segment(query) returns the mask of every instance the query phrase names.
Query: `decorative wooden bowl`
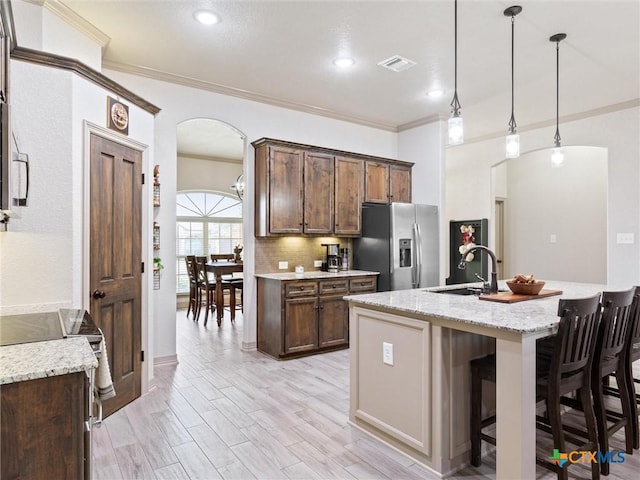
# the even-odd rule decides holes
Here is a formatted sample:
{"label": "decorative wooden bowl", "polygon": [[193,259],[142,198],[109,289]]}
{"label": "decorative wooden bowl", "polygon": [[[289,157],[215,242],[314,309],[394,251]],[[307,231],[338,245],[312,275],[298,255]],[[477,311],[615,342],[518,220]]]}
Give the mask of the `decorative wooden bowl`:
{"label": "decorative wooden bowl", "polygon": [[509,288],[514,294],[525,295],[537,295],[541,291],[545,284],[545,281],[537,281],[534,283],[518,283],[512,280],[510,281],[506,281],[506,283]]}

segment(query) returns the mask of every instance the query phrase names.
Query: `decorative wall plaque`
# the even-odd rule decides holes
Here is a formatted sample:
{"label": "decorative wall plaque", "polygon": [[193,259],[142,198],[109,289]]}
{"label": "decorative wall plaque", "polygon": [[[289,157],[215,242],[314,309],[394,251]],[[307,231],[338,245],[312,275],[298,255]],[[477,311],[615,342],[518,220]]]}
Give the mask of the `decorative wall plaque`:
{"label": "decorative wall plaque", "polygon": [[119,132],[125,135],[128,135],[129,119],[129,107],[125,105],[115,98],[107,97],[107,124],[108,128]]}

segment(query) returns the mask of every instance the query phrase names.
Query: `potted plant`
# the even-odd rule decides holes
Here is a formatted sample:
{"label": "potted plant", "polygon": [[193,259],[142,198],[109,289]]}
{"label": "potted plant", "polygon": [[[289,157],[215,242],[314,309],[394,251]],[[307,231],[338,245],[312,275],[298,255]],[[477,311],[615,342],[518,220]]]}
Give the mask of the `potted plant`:
{"label": "potted plant", "polygon": [[164,267],[161,261],[161,258],[159,257],[154,257],[153,260],[153,267],[155,271],[159,271],[163,269]]}

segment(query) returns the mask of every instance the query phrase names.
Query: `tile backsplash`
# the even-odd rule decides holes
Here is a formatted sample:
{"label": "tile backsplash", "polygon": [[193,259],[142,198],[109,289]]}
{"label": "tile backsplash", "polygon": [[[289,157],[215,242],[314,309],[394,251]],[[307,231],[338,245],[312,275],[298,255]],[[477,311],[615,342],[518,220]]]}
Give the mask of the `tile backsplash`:
{"label": "tile backsplash", "polygon": [[[293,272],[296,265],[302,265],[307,272],[321,269],[314,267],[314,260],[320,260],[324,261],[326,250],[321,244],[326,243],[339,243],[341,248],[349,248],[350,256],[350,266],[352,262],[352,241],[348,238],[324,237],[284,237],[272,238],[255,238],[255,273],[262,273]],[[277,265],[282,261],[288,262],[288,270],[280,270]]]}

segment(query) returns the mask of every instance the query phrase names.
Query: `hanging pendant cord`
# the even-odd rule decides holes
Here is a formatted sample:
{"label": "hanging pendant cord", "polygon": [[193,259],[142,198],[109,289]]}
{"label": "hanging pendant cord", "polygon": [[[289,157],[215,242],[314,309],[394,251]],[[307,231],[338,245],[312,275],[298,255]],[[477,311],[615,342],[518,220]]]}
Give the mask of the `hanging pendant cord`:
{"label": "hanging pendant cord", "polygon": [[556,78],[556,130],[554,138],[556,147],[560,147],[561,143],[561,139],[559,131],[559,40],[556,43],[556,73],[557,71]]}
{"label": "hanging pendant cord", "polygon": [[455,0],[454,5],[454,95],[451,103],[452,111],[454,117],[458,117],[461,106],[458,99],[457,90],[457,0]]}
{"label": "hanging pendant cord", "polygon": [[511,117],[509,123],[510,131],[511,135],[515,133],[517,125],[515,120],[514,111],[514,32],[515,16],[512,15],[511,20],[512,25],[511,40],[511,78],[512,82],[511,89],[511,96],[512,104]]}

